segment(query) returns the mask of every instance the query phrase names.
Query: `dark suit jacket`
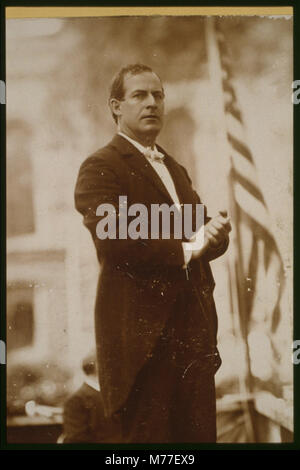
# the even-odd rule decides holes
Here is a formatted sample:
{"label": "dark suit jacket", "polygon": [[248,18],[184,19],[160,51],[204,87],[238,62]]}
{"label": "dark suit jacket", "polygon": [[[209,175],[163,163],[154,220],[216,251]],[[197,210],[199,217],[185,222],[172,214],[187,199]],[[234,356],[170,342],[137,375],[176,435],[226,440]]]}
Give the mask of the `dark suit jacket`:
{"label": "dark suit jacket", "polygon": [[[110,414],[118,410],[125,403],[138,372],[152,354],[156,342],[166,323],[176,299],[176,295],[185,278],[182,241],[174,238],[153,240],[149,239],[101,240],[96,236],[96,226],[100,219],[96,214],[97,206],[102,203],[112,203],[117,209],[120,195],[126,195],[128,199],[128,207],[135,203],[143,203],[151,213],[151,204],[173,204],[171,197],[157,174],[145,157],[130,142],[117,134],[110,143],[86,159],[81,166],[75,190],[75,207],[84,215],[84,223],[90,231],[94,242],[101,267],[97,293],[95,312],[95,324],[101,386],[106,413]],[[214,281],[209,264],[210,260],[219,256],[226,250],[228,244],[227,240],[218,250],[209,249],[203,257],[190,263],[190,277],[197,289],[200,301],[196,307],[201,314],[206,316],[211,336],[211,348],[216,345],[217,319],[213,297]],[[199,197],[192,187],[190,179],[185,169],[162,149],[158,147],[166,155],[165,163],[172,177],[181,203],[194,205],[201,202]],[[149,229],[152,224],[149,218]]]}
{"label": "dark suit jacket", "polygon": [[75,393],[68,398],[64,405],[64,412],[63,416],[64,424],[64,443],[110,443],[121,442],[121,426],[118,422],[110,420],[105,417],[102,397],[101,392],[84,383]]}

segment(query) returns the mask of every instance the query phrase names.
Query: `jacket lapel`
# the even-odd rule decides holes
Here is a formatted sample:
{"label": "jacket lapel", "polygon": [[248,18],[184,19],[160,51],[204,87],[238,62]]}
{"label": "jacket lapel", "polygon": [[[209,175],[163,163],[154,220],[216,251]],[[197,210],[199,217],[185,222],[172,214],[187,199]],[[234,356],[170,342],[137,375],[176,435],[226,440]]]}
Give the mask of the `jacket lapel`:
{"label": "jacket lapel", "polygon": [[[116,135],[112,140],[111,145],[113,146],[119,151],[126,161],[127,164],[133,169],[137,171],[145,177],[149,183],[153,185],[157,190],[159,190],[168,201],[171,206],[174,203],[170,195],[157,173],[153,168],[151,164],[147,161],[146,157],[133,145],[128,141],[120,135]],[[175,187],[177,183],[174,181]]]}
{"label": "jacket lapel", "polygon": [[166,167],[167,167],[172,178],[181,204],[195,203],[194,193],[192,188],[183,170],[177,162],[162,149],[158,147],[159,151],[162,151],[165,155],[165,160],[164,160]]}

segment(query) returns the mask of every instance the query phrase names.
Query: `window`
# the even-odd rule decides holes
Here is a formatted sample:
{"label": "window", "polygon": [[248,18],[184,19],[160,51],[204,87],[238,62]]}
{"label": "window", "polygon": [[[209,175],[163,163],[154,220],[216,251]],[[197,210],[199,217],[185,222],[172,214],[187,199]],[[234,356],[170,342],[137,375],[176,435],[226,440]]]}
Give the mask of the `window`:
{"label": "window", "polygon": [[18,286],[14,287],[9,287],[7,293],[7,344],[8,352],[24,347],[29,346],[33,344],[34,328],[33,296],[33,288],[28,286]]}
{"label": "window", "polygon": [[32,171],[30,157],[30,146],[31,132],[27,125],[22,121],[18,120],[8,121],[7,132],[7,237],[30,233],[34,231],[33,193],[32,182]]}

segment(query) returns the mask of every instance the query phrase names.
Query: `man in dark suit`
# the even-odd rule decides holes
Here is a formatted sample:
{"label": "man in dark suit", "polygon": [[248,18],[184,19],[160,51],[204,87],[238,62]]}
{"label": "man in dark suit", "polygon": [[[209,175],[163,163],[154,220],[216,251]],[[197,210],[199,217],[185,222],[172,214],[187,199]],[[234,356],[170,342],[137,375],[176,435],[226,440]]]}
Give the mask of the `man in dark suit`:
{"label": "man in dark suit", "polygon": [[[216,438],[215,396],[214,375],[221,363],[216,345],[217,319],[213,297],[214,281],[208,262],[226,252],[229,240],[230,223],[225,211],[211,219],[205,216],[205,231],[203,247],[196,249],[189,238],[175,236],[173,229],[166,239],[164,229],[159,229],[156,237],[136,236],[126,237],[121,222],[124,205],[128,204],[127,227],[138,222],[134,219],[142,203],[149,214],[139,222],[147,222],[148,231],[153,228],[151,210],[155,204],[185,208],[189,204],[192,209],[193,220],[200,200],[185,169],[154,142],[162,127],[164,108],[164,90],[160,79],[149,67],[137,64],[122,69],[113,81],[109,104],[119,132],[109,144],[86,159],[80,169],[75,192],[76,208],[84,215],[84,223],[91,232],[101,267],[96,301],[95,324],[100,376],[106,415],[119,415],[123,424],[124,442],[214,442]],[[110,224],[114,217],[120,221],[116,228]],[[106,224],[107,236],[102,232]],[[171,227],[175,216],[172,212]]]}
{"label": "man in dark suit", "polygon": [[63,434],[60,439],[64,443],[111,443],[121,441],[121,422],[113,418],[109,419],[105,417],[102,396],[97,375],[96,358],[96,354],[90,354],[82,361],[82,368],[85,375],[84,384],[68,398],[64,404],[63,421]]}

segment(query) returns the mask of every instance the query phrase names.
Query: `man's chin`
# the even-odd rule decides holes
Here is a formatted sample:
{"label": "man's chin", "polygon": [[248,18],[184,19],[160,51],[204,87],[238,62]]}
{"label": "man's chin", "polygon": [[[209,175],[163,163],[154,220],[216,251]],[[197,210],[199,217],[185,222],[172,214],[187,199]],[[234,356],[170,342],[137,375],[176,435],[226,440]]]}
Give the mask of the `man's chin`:
{"label": "man's chin", "polygon": [[144,125],[142,131],[145,133],[154,134],[154,133],[158,134],[160,132],[162,125],[161,127],[161,123],[156,121],[157,122],[150,122],[144,123]]}

